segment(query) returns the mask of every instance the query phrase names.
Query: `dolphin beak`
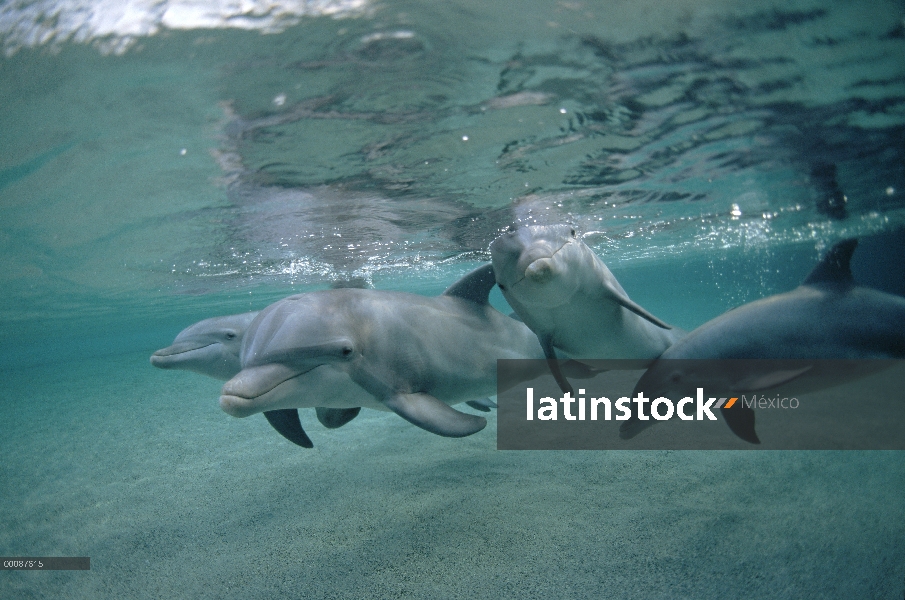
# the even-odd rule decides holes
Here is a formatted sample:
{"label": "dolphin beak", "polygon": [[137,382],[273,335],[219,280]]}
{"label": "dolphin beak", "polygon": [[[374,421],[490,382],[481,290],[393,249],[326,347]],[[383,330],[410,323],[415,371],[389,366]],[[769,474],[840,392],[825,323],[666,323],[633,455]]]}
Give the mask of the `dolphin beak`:
{"label": "dolphin beak", "polygon": [[552,258],[543,258],[534,261],[526,268],[525,273],[526,278],[536,283],[541,284],[546,283],[553,278],[555,271]]}
{"label": "dolphin beak", "polygon": [[548,243],[542,244],[538,243],[527,249],[519,258],[517,265],[517,271],[524,274],[524,278],[538,284],[548,283],[558,272],[556,255],[569,243],[565,242],[554,248]]}
{"label": "dolphin beak", "polygon": [[273,363],[244,369],[237,375],[225,383],[221,391],[219,402],[221,408],[230,415],[239,418],[248,416],[268,409],[267,402],[263,396],[281,384],[306,372],[277,363]]}
{"label": "dolphin beak", "polygon": [[150,361],[153,366],[164,369],[173,368],[186,357],[182,356],[188,353],[212,346],[214,343],[201,344],[189,342],[178,343],[156,351],[151,356]]}

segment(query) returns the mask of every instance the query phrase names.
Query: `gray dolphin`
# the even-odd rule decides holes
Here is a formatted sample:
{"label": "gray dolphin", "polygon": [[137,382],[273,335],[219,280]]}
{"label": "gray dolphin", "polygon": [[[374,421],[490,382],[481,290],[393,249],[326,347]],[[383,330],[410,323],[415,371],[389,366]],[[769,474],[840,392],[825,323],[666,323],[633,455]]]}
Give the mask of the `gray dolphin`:
{"label": "gray dolphin", "polygon": [[151,364],[157,368],[187,370],[199,373],[216,379],[227,380],[233,377],[241,370],[240,355],[241,347],[245,332],[259,312],[255,311],[240,314],[214,317],[200,321],[182,330],[176,337],[171,345],[156,351],[150,358]]}
{"label": "gray dolphin", "polygon": [[[800,393],[821,389],[860,377],[889,366],[889,362],[878,360],[873,363],[853,363],[843,371],[830,372],[831,365],[821,365],[819,360],[905,359],[905,298],[855,285],[849,263],[858,241],[849,238],[834,245],[799,287],[789,292],[764,298],[733,309],[695,329],[664,352],[639,380],[633,393],[643,392],[653,398],[675,394],[687,395],[696,388],[711,385],[728,391],[752,392],[789,384]],[[734,408],[721,410],[731,430],[747,442],[759,443],[754,427],[754,410],[737,404]],[[651,420],[641,421],[634,415],[620,427],[620,437],[630,438],[655,422]],[[730,359],[752,359],[794,361],[781,364],[771,362],[752,364],[739,360],[733,366]]]}
{"label": "gray dolphin", "polygon": [[[157,351],[150,358],[151,364],[157,368],[187,370],[225,381],[231,379],[241,371],[240,352],[245,333],[259,311],[215,317],[200,321],[186,328],[177,335],[172,345]],[[357,411],[337,410],[324,407],[315,407],[318,420],[327,428],[337,428],[347,423],[357,415]],[[486,402],[475,401],[474,407],[480,410],[490,410]],[[285,416],[265,414],[269,422],[281,421]]]}
{"label": "gray dolphin", "polygon": [[544,354],[532,332],[522,323],[491,308],[487,297],[496,280],[489,264],[464,276],[437,298],[407,293],[350,288],[318,291],[290,296],[264,309],[248,328],[241,351],[242,370],[222,387],[220,407],[231,416],[243,417],[264,411],[275,428],[292,442],[308,448],[312,443],[301,428],[296,408],[315,406],[355,412],[361,407],[393,411],[417,426],[436,434],[451,437],[468,436],[486,427],[486,419],[452,409],[449,405],[495,394],[497,359],[542,358]]}
{"label": "gray dolphin", "polygon": [[[497,283],[506,299],[525,324],[536,333],[548,359],[555,359],[559,355],[576,359],[655,359],[684,335],[684,331],[671,327],[632,301],[607,267],[580,238],[571,225],[533,225],[515,228],[494,240],[490,245],[493,267]],[[571,387],[559,370],[556,362],[550,362],[553,374],[564,391],[571,391]]]}

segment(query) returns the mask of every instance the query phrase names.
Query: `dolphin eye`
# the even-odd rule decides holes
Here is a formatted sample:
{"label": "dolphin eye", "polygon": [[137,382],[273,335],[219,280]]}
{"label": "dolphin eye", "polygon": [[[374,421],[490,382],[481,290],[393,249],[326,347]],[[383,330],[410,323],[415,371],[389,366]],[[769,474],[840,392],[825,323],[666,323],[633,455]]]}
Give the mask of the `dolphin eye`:
{"label": "dolphin eye", "polygon": [[353,352],[353,348],[348,346],[344,346],[341,351],[343,356],[348,356],[352,354]]}
{"label": "dolphin eye", "polygon": [[230,340],[235,338],[236,336],[237,335],[233,332],[227,332],[225,337]]}
{"label": "dolphin eye", "polygon": [[570,231],[570,233],[572,237],[576,237],[576,230],[573,228],[571,228]]}
{"label": "dolphin eye", "polygon": [[499,289],[504,291],[506,290],[506,286],[498,283],[498,287],[501,288]]}

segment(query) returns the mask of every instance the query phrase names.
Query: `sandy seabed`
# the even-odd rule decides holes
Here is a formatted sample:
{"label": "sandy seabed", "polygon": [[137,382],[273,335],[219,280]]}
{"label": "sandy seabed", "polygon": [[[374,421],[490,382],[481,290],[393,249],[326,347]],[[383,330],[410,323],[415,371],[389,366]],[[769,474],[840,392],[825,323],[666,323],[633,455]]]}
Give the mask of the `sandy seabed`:
{"label": "sandy seabed", "polygon": [[271,430],[263,417],[232,419],[216,406],[220,383],[192,373],[155,371],[149,364],[147,352],[0,372],[6,390],[0,410],[2,502],[0,506],[0,554],[7,556],[90,556],[91,571],[0,571],[0,598],[33,598],[599,598],[904,598],[905,582],[905,453],[889,451],[572,451],[496,451],[495,414],[484,431],[464,439],[443,439],[414,427],[393,414],[367,410],[340,430],[325,430],[309,410],[302,411],[302,421],[315,444],[313,451],[295,447]]}

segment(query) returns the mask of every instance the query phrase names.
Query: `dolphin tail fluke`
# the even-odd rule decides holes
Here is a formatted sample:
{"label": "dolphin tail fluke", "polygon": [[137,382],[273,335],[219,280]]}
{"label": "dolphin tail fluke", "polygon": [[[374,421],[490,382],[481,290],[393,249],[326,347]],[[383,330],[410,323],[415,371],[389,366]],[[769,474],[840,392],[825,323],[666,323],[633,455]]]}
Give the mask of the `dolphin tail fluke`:
{"label": "dolphin tail fluke", "polygon": [[315,409],[318,420],[321,424],[330,429],[338,428],[346,424],[356,417],[361,412],[361,407],[350,408],[346,409],[334,409],[322,407],[318,407]]}
{"label": "dolphin tail fluke", "polygon": [[731,431],[745,441],[754,444],[761,444],[755,430],[755,415],[754,410],[746,406],[740,405],[729,409],[723,408],[720,409],[724,418]]}
{"label": "dolphin tail fluke", "polygon": [[462,437],[471,435],[483,429],[487,423],[485,418],[467,414],[458,411],[431,395],[423,393],[414,393],[410,394],[396,394],[383,402],[391,410],[411,423],[432,433],[446,437]]}
{"label": "dolphin tail fluke", "polygon": [[281,409],[279,410],[264,411],[264,415],[273,428],[291,442],[299,446],[306,448],[313,448],[313,443],[302,428],[297,409]]}

